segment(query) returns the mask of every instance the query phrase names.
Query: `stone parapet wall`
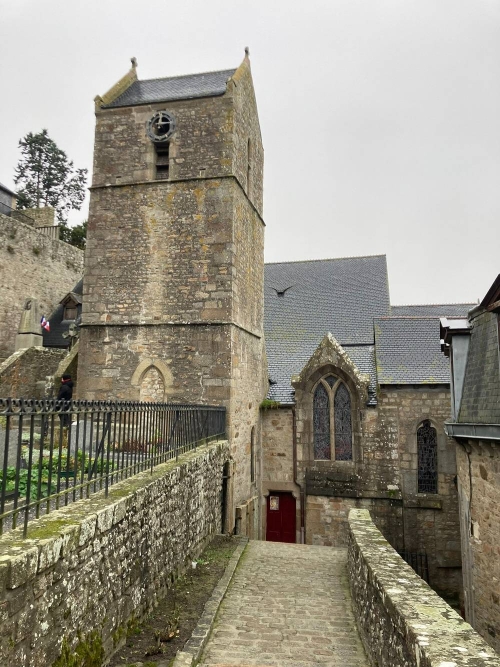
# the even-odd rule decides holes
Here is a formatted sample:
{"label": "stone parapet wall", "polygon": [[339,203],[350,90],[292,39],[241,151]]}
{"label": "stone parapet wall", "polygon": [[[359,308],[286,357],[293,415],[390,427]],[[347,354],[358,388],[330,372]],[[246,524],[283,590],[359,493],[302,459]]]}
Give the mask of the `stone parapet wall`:
{"label": "stone parapet wall", "polygon": [[125,640],[128,626],[152,609],[174,579],[202,550],[214,534],[220,531],[222,472],[229,455],[228,442],[219,442],[201,448],[174,461],[157,467],[153,472],[141,473],[110,488],[108,499],[101,492],[30,523],[27,539],[23,540],[19,529],[0,537],[0,664],[21,667],[51,667],[64,650],[71,655],[77,645],[94,655],[110,656]]}
{"label": "stone parapet wall", "polygon": [[399,557],[372,522],[369,512],[365,510],[352,510],[349,514],[348,566],[353,603],[359,629],[369,658],[373,667],[475,667],[500,666],[500,658],[462,618],[450,607]]}
{"label": "stone parapet wall", "polygon": [[59,365],[67,355],[67,350],[35,347],[18,350],[0,365],[0,398],[44,398],[47,378],[56,374]]}
{"label": "stone parapet wall", "polygon": [[0,214],[0,319],[3,325],[0,331],[0,360],[7,358],[15,350],[15,340],[26,298],[34,298],[38,300],[40,313],[48,318],[61,299],[70,291],[81,278],[83,273],[83,251],[68,244],[47,236],[36,229],[14,218]]}

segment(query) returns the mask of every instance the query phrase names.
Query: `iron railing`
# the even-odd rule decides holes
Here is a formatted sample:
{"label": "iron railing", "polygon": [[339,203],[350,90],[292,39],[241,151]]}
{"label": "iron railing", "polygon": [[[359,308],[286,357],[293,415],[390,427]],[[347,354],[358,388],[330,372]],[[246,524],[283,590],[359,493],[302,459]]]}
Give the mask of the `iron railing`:
{"label": "iron railing", "polygon": [[25,537],[29,521],[69,503],[104,489],[106,496],[111,485],[145,470],[152,470],[156,465],[175,458],[209,440],[224,437],[226,429],[226,412],[225,407],[156,403],[96,401],[67,401],[24,399],[0,399],[0,534],[23,523]]}
{"label": "iron railing", "polygon": [[7,217],[11,217],[31,226],[35,226],[35,221],[30,216],[26,215],[19,210],[12,208],[3,202],[0,202],[0,213]]}
{"label": "iron railing", "polygon": [[52,239],[56,240],[60,240],[60,232],[61,226],[57,225],[51,225],[47,226],[37,226],[36,228],[38,232]]}
{"label": "iron railing", "polygon": [[399,555],[406,561],[421,578],[429,584],[430,584],[429,575],[428,561],[427,554],[424,552],[421,553],[417,552],[412,552],[404,550],[405,551],[398,551]]}

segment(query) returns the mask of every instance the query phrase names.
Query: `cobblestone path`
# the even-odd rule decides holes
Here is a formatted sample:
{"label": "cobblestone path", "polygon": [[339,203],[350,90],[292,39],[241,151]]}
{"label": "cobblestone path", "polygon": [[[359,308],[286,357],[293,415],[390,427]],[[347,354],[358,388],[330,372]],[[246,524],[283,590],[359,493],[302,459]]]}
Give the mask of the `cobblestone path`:
{"label": "cobblestone path", "polygon": [[200,663],[203,667],[264,666],[289,667],[369,667],[354,621],[347,578],[346,564],[347,554],[345,549],[255,541],[248,544],[215,621],[215,626]]}

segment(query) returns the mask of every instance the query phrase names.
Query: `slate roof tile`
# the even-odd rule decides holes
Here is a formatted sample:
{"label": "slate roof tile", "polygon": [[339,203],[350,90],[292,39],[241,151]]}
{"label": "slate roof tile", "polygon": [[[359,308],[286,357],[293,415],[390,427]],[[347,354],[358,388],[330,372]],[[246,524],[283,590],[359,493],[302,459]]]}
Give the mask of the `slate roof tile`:
{"label": "slate roof tile", "polygon": [[441,352],[440,343],[440,326],[438,317],[393,317],[389,318],[376,318],[374,322],[376,349],[377,373],[379,384],[448,384],[450,380],[449,362]]}
{"label": "slate roof tile", "polygon": [[103,108],[112,108],[196,98],[219,96],[225,93],[228,79],[233,75],[236,69],[203,73],[155,79],[136,81],[123,93],[109,105],[104,105]]}
{"label": "slate roof tile", "polygon": [[469,311],[477,305],[469,303],[460,303],[456,304],[432,304],[404,305],[392,306],[391,313],[394,316],[429,316],[442,317],[451,316],[455,317],[466,316]]}
{"label": "slate roof tile", "polygon": [[[390,308],[386,259],[384,255],[271,264],[265,265],[265,336],[270,378],[275,384],[270,385],[269,398],[287,404],[294,403],[293,389],[290,384],[291,376],[300,372],[326,333],[330,332],[344,348],[361,372],[370,374],[371,381],[369,390],[372,402],[376,392],[376,378],[374,348],[373,317],[390,315]],[[283,296],[278,296],[277,291],[287,290]]]}
{"label": "slate roof tile", "polygon": [[[70,342],[70,338],[65,338],[61,335],[68,330],[69,326],[72,321],[63,319],[64,313],[64,306],[59,304],[48,318],[50,326],[50,331],[42,330],[44,347],[68,348]],[[69,293],[73,293],[81,298],[83,291],[83,279],[81,279]],[[81,315],[81,311],[82,305],[77,305],[77,320]]]}

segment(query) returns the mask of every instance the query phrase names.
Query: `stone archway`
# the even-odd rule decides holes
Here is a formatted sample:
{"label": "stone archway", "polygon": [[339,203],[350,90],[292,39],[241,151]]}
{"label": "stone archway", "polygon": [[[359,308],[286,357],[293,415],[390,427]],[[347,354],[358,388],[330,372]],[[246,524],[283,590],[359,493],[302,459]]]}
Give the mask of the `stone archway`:
{"label": "stone archway", "polygon": [[132,377],[131,383],[137,390],[139,400],[146,402],[162,402],[166,400],[168,396],[172,391],[172,375],[170,370],[166,364],[160,360],[150,359],[145,359],[139,363]]}
{"label": "stone archway", "polygon": [[140,386],[140,402],[163,402],[165,397],[165,387],[163,378],[158,369],[154,366],[150,366],[142,376]]}

